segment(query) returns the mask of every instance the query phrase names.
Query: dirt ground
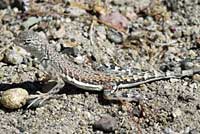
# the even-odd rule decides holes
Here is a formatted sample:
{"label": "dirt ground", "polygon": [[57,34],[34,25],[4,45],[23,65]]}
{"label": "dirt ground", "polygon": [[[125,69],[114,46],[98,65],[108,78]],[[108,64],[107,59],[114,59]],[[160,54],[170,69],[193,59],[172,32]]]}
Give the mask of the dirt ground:
{"label": "dirt ground", "polygon": [[[106,71],[114,71],[129,70],[130,72],[157,71],[165,72],[168,70],[176,72],[184,69],[188,69],[191,65],[198,67],[200,44],[200,0],[124,0],[96,1],[77,0],[73,1],[63,0],[54,0],[32,1],[24,0],[25,4],[17,1],[14,3],[0,2],[0,90],[3,91],[15,87],[21,87],[27,89],[31,95],[36,90],[40,90],[42,85],[40,79],[45,76],[43,71],[26,60],[28,56],[24,50],[19,49],[13,41],[21,31],[30,29],[39,32],[45,33],[48,38],[49,43],[54,44],[56,49],[61,54],[67,55],[72,61],[84,67],[89,67],[95,70]],[[113,102],[103,99],[103,92],[93,92],[82,90],[67,84],[57,96],[56,98],[48,100],[44,105],[30,109],[26,109],[26,106],[16,110],[9,110],[1,106],[0,111],[0,133],[53,133],[65,134],[78,133],[123,133],[146,134],[200,134],[200,93],[199,74],[193,77],[187,77],[180,79],[161,80],[129,89],[125,89],[119,92],[126,91],[131,94],[137,95],[142,99],[132,102]],[[101,123],[99,119],[107,117],[105,122]],[[97,127],[99,122],[103,127]],[[191,61],[189,66],[186,61]]]}

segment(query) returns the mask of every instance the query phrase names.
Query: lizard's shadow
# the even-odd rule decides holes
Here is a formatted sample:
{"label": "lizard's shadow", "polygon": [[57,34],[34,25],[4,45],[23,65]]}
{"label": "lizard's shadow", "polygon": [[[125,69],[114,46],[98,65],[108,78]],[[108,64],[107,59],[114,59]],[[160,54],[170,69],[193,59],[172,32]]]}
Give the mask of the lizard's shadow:
{"label": "lizard's shadow", "polygon": [[[44,91],[47,89],[43,89],[44,83],[40,81],[33,81],[35,82],[30,81],[26,81],[22,83],[14,83],[10,84],[6,83],[0,83],[0,91],[4,91],[12,88],[23,88],[27,90],[30,94],[34,94],[38,91],[42,92],[46,92],[48,91]],[[65,84],[65,85],[58,93],[58,94],[62,94],[65,93],[67,95],[79,94],[83,94],[88,91],[84,90],[83,90],[74,86],[69,84]],[[92,91],[89,93],[96,93],[98,92]]]}
{"label": "lizard's shadow", "polygon": [[[77,87],[73,85],[69,84],[66,83],[65,85],[57,94],[75,95],[78,94],[85,94],[87,92],[90,94],[97,94],[98,98],[98,100],[99,104],[104,105],[112,105],[114,103],[119,103],[119,101],[115,101],[107,100],[103,98],[103,92],[101,91],[96,91],[84,90]],[[42,90],[44,86],[44,83],[40,81],[33,81],[35,82],[30,81],[26,81],[22,83],[14,83],[10,84],[6,83],[0,83],[0,91],[4,91],[12,88],[23,88],[27,90],[29,94],[36,94],[37,91],[43,92]]]}
{"label": "lizard's shadow", "polygon": [[[30,81],[26,81],[22,83],[11,83],[13,84],[5,83],[0,83],[0,91],[4,91],[12,88],[22,88],[26,89],[29,93],[30,94],[36,94],[37,91],[44,92],[46,92],[42,90],[44,86],[44,83],[40,81],[33,81],[35,82]],[[103,92],[99,91],[94,91],[84,90],[70,84],[67,84],[66,82],[65,86],[57,93],[60,94],[72,95],[79,94],[86,94],[84,93],[89,92],[89,94],[98,94],[98,99],[100,103],[104,104],[108,104],[108,100],[107,102],[104,98],[103,100]]]}
{"label": "lizard's shadow", "polygon": [[32,82],[30,81],[26,81],[22,83],[14,83],[10,84],[6,83],[0,83],[0,91],[4,91],[12,88],[22,88],[26,89],[30,94],[36,93],[34,92],[39,91],[39,88],[40,90],[42,86],[41,82],[37,81]]}

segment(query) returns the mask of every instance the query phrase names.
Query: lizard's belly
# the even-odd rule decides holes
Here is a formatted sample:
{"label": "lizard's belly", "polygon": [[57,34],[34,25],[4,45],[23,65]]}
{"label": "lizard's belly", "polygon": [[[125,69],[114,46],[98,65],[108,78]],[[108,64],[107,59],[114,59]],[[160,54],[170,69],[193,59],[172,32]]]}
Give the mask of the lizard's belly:
{"label": "lizard's belly", "polygon": [[79,81],[74,78],[72,78],[68,76],[67,75],[64,79],[64,81],[73,85],[79,88],[87,90],[98,91],[102,91],[103,89],[103,85],[97,85],[84,82]]}

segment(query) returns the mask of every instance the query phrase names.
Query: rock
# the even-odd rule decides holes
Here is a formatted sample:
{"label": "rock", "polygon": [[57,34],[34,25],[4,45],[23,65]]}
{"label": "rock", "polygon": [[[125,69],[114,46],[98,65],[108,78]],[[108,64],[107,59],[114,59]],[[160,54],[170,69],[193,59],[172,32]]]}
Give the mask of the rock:
{"label": "rock", "polygon": [[5,55],[5,62],[8,63],[16,65],[17,64],[21,64],[23,61],[23,56],[18,53],[17,51],[13,50],[8,50]]}
{"label": "rock", "polygon": [[3,92],[1,97],[0,102],[5,108],[12,109],[18,109],[25,105],[29,95],[27,91],[25,89],[19,88],[12,88],[14,89],[9,89]]}
{"label": "rock", "polygon": [[33,17],[28,18],[24,23],[23,21],[22,26],[26,29],[27,29],[32,26],[40,22],[41,20],[40,16],[39,18]]}
{"label": "rock", "polygon": [[86,14],[86,11],[80,8],[74,7],[70,7],[66,9],[66,12],[70,14],[69,15],[76,17]]}
{"label": "rock", "polygon": [[192,79],[197,81],[200,82],[200,75],[198,74],[194,74],[192,78]]}
{"label": "rock", "polygon": [[134,21],[138,18],[137,14],[135,13],[131,7],[132,10],[128,10],[130,11],[126,12],[126,16],[129,20]]}
{"label": "rock", "polygon": [[79,50],[75,47],[66,47],[64,48],[63,46],[61,52],[68,55],[72,55],[74,57],[78,56],[78,54]]}
{"label": "rock", "polygon": [[170,128],[169,129],[168,127],[164,129],[164,134],[178,134],[178,133],[174,131]]}
{"label": "rock", "polygon": [[172,114],[174,118],[179,117],[182,115],[182,111],[178,108],[176,109],[172,112]]}
{"label": "rock", "polygon": [[108,31],[107,33],[107,37],[111,42],[118,43],[116,44],[122,43],[123,39],[122,35],[120,33],[112,31]]}
{"label": "rock", "polygon": [[29,53],[24,49],[20,47],[15,46],[12,50],[7,50],[4,57],[4,62],[11,64],[17,65],[15,64],[20,64],[25,60],[23,59],[27,56],[30,56],[30,53]]}
{"label": "rock", "polygon": [[95,129],[103,131],[108,132],[114,131],[117,127],[117,123],[116,119],[111,116],[105,116],[103,117],[99,120],[95,122],[93,126],[94,128]]}
{"label": "rock", "polygon": [[187,70],[192,68],[194,65],[194,63],[192,62],[184,61],[182,62],[181,63],[181,67],[183,70]]}
{"label": "rock", "polygon": [[82,63],[83,65],[86,60],[86,57],[84,56],[78,55],[75,59],[74,57],[74,62],[76,62],[76,63],[81,65]]}
{"label": "rock", "polygon": [[116,28],[120,29],[124,29],[128,27],[129,21],[127,18],[120,13],[118,12],[112,12],[110,13],[109,13],[105,15],[101,15],[99,19],[104,22],[109,24]]}

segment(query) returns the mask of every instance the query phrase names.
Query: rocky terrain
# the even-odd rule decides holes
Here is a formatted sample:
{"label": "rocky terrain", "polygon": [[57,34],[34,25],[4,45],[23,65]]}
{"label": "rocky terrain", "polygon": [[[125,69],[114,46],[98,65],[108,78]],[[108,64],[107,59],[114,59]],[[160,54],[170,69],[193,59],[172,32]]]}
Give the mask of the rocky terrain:
{"label": "rocky terrain", "polygon": [[[44,71],[40,68],[40,64],[35,65],[29,60],[30,54],[15,44],[14,40],[21,31],[32,30],[45,34],[49,42],[55,45],[56,50],[67,56],[78,65],[102,71],[119,71],[123,70],[138,71],[163,71],[170,70],[175,72],[192,66],[199,67],[200,39],[200,1],[196,0],[116,0],[105,1],[75,0],[45,0],[41,1],[27,0],[20,0],[6,1],[2,0],[0,3],[0,91],[2,92],[7,89],[19,87],[26,89],[31,94],[35,94],[35,90],[40,90],[43,84],[41,81],[47,76]],[[41,106],[28,109],[25,106],[15,110],[10,110],[1,106],[0,111],[0,132],[5,133],[93,133],[101,134],[102,133],[122,133],[151,134],[196,134],[200,133],[200,88],[199,80],[200,76],[196,74],[192,78],[188,77],[181,79],[175,79],[163,80],[145,84],[131,89],[125,89],[119,92],[129,92],[130,94],[139,95],[142,99],[135,102],[127,102],[121,101],[113,102],[103,99],[102,92],[93,92],[82,90],[67,84],[61,92]]]}

